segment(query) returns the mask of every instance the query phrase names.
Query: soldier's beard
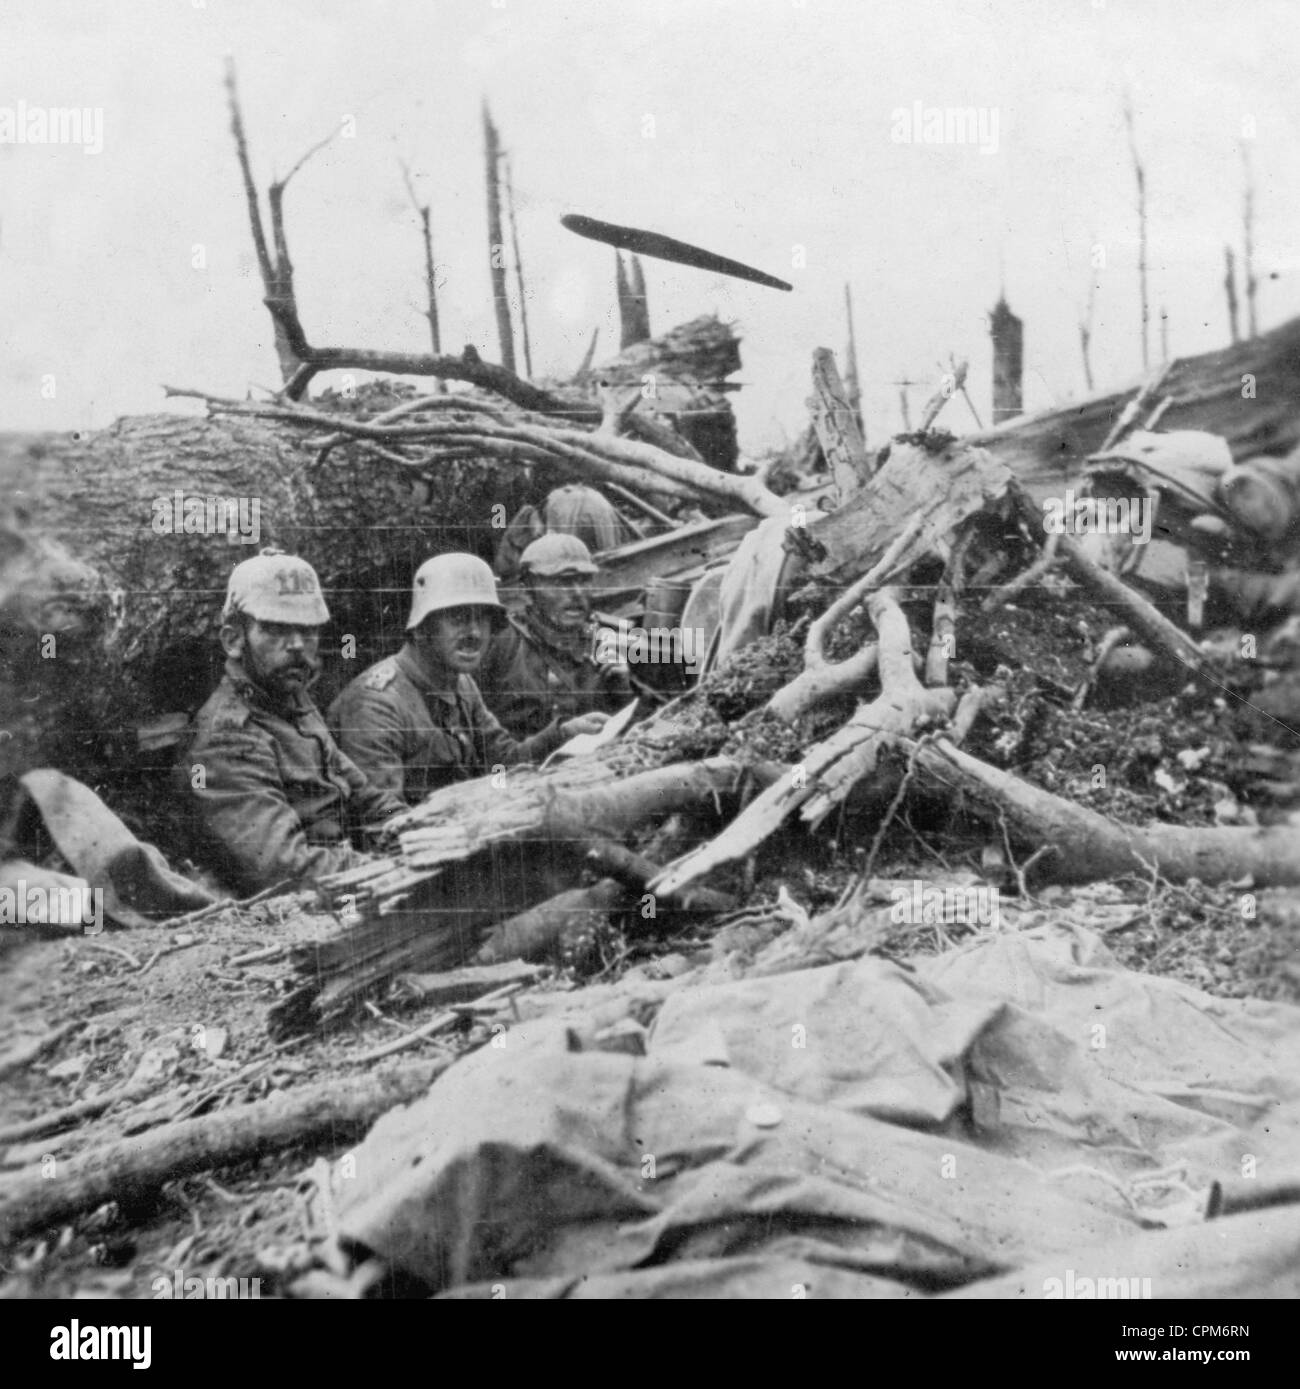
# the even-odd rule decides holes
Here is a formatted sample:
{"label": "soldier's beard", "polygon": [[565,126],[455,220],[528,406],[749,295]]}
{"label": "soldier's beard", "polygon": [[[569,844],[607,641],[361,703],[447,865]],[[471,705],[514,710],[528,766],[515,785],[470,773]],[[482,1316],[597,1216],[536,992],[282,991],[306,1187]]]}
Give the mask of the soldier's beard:
{"label": "soldier's beard", "polygon": [[304,653],[274,668],[262,662],[251,648],[246,646],[243,655],[243,663],[250,678],[270,695],[279,700],[290,701],[300,693],[309,690],[319,677],[321,666],[319,659]]}

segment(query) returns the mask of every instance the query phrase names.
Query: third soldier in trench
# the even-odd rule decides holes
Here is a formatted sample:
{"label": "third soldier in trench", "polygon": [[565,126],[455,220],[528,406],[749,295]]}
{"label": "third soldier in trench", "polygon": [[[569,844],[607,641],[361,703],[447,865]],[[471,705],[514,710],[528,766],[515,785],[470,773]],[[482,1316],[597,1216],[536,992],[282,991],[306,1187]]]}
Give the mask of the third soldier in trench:
{"label": "third soldier in trench", "polygon": [[552,721],[594,712],[611,714],[634,696],[626,663],[598,660],[599,634],[592,622],[592,586],[598,570],[584,541],[572,535],[552,532],[533,541],[521,554],[520,569],[526,601],[522,614],[511,615],[493,638],[479,674],[479,682],[489,708],[511,733],[521,738],[535,735]]}

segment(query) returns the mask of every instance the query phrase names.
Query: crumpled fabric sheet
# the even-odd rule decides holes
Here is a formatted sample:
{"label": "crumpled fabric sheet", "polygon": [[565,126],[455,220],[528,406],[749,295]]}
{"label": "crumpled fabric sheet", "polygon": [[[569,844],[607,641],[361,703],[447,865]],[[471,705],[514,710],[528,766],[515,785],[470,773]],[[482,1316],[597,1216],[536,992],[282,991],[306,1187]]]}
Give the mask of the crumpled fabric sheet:
{"label": "crumpled fabric sheet", "polygon": [[341,1235],[443,1295],[466,1297],[912,1297],[945,1294],[1044,1297],[1051,1278],[1149,1276],[1154,1296],[1293,1295],[1300,1258],[1300,1217],[1292,1207],[1206,1219],[1216,1184],[1274,1183],[1300,1168],[1300,1008],[1217,999],[1177,983],[1119,970],[1096,935],[1068,923],[990,937],[911,969],[873,958],[669,992],[642,1055],[593,1048],[575,1016],[517,1023],[441,1077],[423,1100],[384,1116],[352,1156],[354,1177],[340,1183]]}
{"label": "crumpled fabric sheet", "polygon": [[222,899],[209,889],[174,872],[156,847],[141,842],[89,787],[53,769],[37,769],[19,777],[20,786],[35,805],[59,851],[73,870],[91,889],[103,889],[105,915],[126,928],[140,927],[210,905]]}
{"label": "crumpled fabric sheet", "polygon": [[790,523],[786,517],[771,516],[745,535],[724,571],[719,590],[717,646],[710,655],[710,669],[722,665],[734,652],[769,633],[782,568],[789,557],[782,543]]}

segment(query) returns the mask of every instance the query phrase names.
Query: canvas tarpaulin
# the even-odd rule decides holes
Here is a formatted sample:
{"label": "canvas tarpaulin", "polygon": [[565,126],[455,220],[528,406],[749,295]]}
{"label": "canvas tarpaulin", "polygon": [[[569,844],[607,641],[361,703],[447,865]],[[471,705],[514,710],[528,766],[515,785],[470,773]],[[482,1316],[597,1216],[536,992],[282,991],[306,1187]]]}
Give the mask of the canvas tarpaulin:
{"label": "canvas tarpaulin", "polygon": [[[516,1022],[439,1079],[424,1099],[383,1117],[353,1155],[339,1190],[342,1237],[435,1292],[475,1296],[922,1296],[954,1291],[1042,1297],[1048,1272],[1124,1254],[1127,1273],[1148,1239],[1175,1255],[1147,1263],[1176,1272],[1181,1296],[1199,1286],[1175,1251],[1199,1237],[1221,1242],[1259,1214],[1207,1220],[1219,1180],[1239,1180],[1250,1154],[1262,1178],[1286,1165],[1300,1115],[1300,1008],[1212,999],[1189,988],[1118,970],[1090,932],[1046,925],[1026,933],[994,936],[915,970],[873,958],[669,992],[638,1055],[627,1049],[635,1034],[615,1029],[608,1044],[573,1016]],[[1232,1267],[1233,1286],[1267,1293],[1286,1283],[1284,1248],[1300,1254],[1297,1222],[1276,1221],[1255,1265],[1243,1253]],[[1207,1289],[1221,1272],[1208,1256],[1200,1276]]]}

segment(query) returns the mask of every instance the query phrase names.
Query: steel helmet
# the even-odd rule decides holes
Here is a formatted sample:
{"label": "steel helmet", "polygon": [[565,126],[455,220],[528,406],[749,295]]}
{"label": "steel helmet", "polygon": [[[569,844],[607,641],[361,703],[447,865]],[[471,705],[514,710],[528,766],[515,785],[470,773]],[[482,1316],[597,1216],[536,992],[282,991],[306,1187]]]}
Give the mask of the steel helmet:
{"label": "steel helmet", "polygon": [[488,607],[503,615],[504,609],[498,598],[495,579],[488,564],[475,556],[465,553],[448,553],[429,559],[420,566],[414,577],[411,612],[405,630],[414,630],[430,613],[465,606]]}
{"label": "steel helmet", "polygon": [[585,543],[576,536],[564,533],[550,532],[530,543],[521,555],[519,564],[522,572],[544,577],[552,577],[562,573],[575,572],[595,575],[599,571]]}
{"label": "steel helmet", "polygon": [[231,573],[222,612],[223,623],[239,612],[259,621],[316,627],[329,622],[330,618],[315,571],[307,561],[273,548],[265,548],[257,555],[238,564]]}

